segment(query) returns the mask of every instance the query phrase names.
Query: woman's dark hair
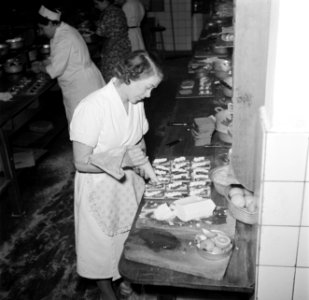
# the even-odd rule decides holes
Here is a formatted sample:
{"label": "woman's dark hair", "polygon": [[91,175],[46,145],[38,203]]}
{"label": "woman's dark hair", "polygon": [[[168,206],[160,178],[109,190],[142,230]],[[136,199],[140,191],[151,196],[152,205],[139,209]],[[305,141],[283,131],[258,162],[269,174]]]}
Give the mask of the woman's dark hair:
{"label": "woman's dark hair", "polygon": [[146,51],[139,50],[132,52],[123,60],[117,64],[114,70],[114,74],[116,78],[123,82],[129,85],[131,81],[137,81],[141,79],[149,77],[156,74],[163,78],[163,72],[161,67],[155,59],[155,58],[150,56]]}

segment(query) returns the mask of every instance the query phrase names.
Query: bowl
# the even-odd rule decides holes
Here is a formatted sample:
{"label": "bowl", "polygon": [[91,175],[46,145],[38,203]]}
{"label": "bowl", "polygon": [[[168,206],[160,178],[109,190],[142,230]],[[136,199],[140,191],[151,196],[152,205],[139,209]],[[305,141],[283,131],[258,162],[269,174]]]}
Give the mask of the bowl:
{"label": "bowl", "polygon": [[[209,233],[213,234],[215,236],[211,237],[206,237],[206,235],[202,234],[198,234],[198,236],[203,236],[203,238],[206,238],[197,243],[197,251],[200,256],[208,260],[215,261],[224,259],[229,257],[233,250],[234,245],[234,241],[229,237],[223,231],[217,230],[205,230]],[[220,247],[220,249],[216,244],[216,240],[219,240],[217,239],[222,239],[228,242],[226,242],[226,246],[222,247],[222,243]],[[215,245],[215,249],[211,250],[212,251],[207,250],[205,246],[202,245],[208,242],[212,243],[211,244]]]}
{"label": "bowl", "polygon": [[244,208],[239,207],[234,204],[231,200],[230,195],[229,197],[229,192],[231,188],[231,186],[227,186],[224,190],[224,195],[227,201],[227,203],[228,209],[233,217],[239,221],[241,221],[243,223],[252,225],[257,223],[258,221],[258,211],[252,212],[250,212]]}
{"label": "bowl", "polygon": [[232,170],[230,165],[229,164],[227,165],[221,166],[210,170],[209,175],[209,177],[213,183],[215,188],[218,193],[224,196],[226,195],[226,188],[232,184],[239,184],[239,183],[235,176],[233,171]]}

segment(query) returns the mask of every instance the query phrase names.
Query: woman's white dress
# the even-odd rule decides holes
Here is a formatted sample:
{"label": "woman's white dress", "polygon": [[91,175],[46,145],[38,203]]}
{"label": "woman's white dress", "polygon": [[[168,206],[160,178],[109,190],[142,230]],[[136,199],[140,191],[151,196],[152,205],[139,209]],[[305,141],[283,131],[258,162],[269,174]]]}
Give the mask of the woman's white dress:
{"label": "woman's white dress", "polygon": [[126,16],[128,28],[129,28],[128,32],[130,43],[131,41],[131,49],[132,51],[139,50],[145,50],[145,46],[144,43],[140,26],[145,14],[145,11],[143,5],[137,0],[127,0],[122,7],[123,10]]}
{"label": "woman's white dress", "polygon": [[58,83],[62,91],[63,98],[68,124],[71,121],[74,110],[80,101],[92,92],[104,86],[105,83],[99,70],[92,61],[89,54],[88,48],[83,38],[77,30],[66,23],[62,22],[59,27],[57,27],[54,37],[50,42],[51,49],[50,64],[46,66],[47,73],[53,78],[57,78]]}
{"label": "woman's white dress", "polygon": [[[75,222],[77,265],[77,272],[83,277],[96,279],[111,278],[115,280],[119,278],[118,265],[124,242],[127,237],[144,190],[144,180],[132,170],[125,170],[125,180],[120,182],[106,173],[93,174],[76,172],[75,183]],[[82,101],[76,109],[70,127],[70,139],[94,147],[94,153],[108,152],[120,147],[137,144],[149,128],[144,109],[143,102],[134,105],[129,102],[129,109],[127,113],[119,96],[114,86],[114,78],[105,87],[91,94]]]}

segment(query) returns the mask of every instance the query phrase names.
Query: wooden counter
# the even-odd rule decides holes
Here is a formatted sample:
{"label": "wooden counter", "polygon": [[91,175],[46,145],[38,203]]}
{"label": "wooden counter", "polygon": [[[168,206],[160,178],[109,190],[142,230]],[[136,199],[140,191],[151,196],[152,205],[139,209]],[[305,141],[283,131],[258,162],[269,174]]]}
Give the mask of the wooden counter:
{"label": "wooden counter", "polygon": [[[11,145],[10,136],[18,130],[38,112],[39,104],[39,97],[48,90],[55,85],[56,81],[44,76],[44,77],[32,74],[21,74],[17,76],[17,83],[20,77],[30,79],[29,84],[10,100],[5,102],[0,100],[0,161],[3,171],[3,175],[0,176],[0,195],[6,190],[8,190],[12,215],[19,216],[22,214],[22,208],[21,197],[15,169],[12,146]],[[2,78],[0,83],[5,86],[7,83],[6,78]]]}

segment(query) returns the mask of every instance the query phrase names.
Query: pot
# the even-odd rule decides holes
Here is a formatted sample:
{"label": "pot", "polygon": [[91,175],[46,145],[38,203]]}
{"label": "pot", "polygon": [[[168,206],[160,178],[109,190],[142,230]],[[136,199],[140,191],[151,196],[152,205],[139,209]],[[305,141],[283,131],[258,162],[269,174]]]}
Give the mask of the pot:
{"label": "pot", "polygon": [[24,41],[22,37],[16,37],[14,38],[5,40],[7,41],[5,42],[9,45],[10,49],[14,50],[22,48],[23,46]]}
{"label": "pot", "polygon": [[4,65],[4,69],[6,73],[14,74],[17,73],[21,72],[23,69],[23,65],[20,61],[19,59],[15,58],[11,58],[7,60],[6,61]]}
{"label": "pot", "polygon": [[0,43],[0,57],[5,56],[8,52],[9,48],[8,44],[4,43]]}

